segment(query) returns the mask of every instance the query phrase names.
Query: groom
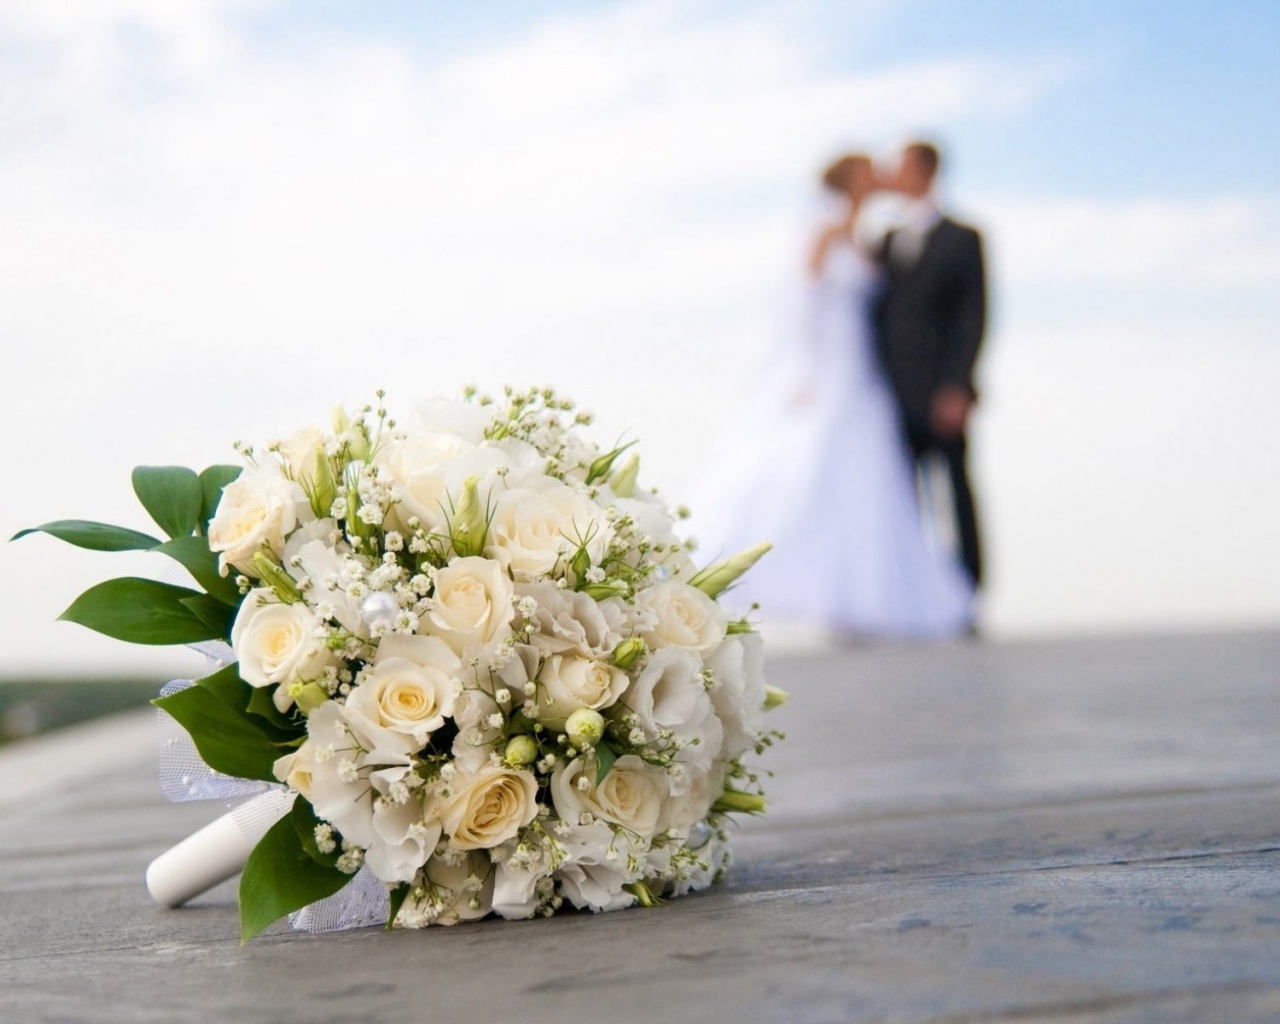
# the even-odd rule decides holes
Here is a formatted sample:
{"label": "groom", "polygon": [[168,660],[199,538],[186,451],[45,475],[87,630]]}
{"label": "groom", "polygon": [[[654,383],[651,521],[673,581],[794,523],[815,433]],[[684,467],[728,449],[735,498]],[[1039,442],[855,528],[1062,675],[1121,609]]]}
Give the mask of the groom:
{"label": "groom", "polygon": [[920,140],[906,146],[887,186],[905,199],[906,221],[886,235],[878,250],[886,281],[874,309],[877,349],[884,370],[895,395],[911,451],[918,464],[929,455],[940,454],[948,468],[962,562],[976,589],[983,581],[978,523],[966,463],[968,416],[976,398],[972,377],[986,323],[986,284],[981,236],[975,229],[944,216],[935,198],[934,187],[941,161],[938,147]]}

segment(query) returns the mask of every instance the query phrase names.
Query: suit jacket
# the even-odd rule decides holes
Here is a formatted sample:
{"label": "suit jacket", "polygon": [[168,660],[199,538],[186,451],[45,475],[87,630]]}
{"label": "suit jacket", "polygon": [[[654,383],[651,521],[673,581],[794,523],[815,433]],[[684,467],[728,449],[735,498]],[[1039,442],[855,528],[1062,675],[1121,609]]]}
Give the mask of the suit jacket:
{"label": "suit jacket", "polygon": [[952,385],[974,392],[972,374],[985,331],[987,296],[982,241],[978,230],[943,216],[929,233],[917,261],[909,266],[896,265],[888,255],[892,233],[883,241],[879,255],[885,279],[873,307],[877,352],[908,425],[927,427],[932,398],[940,387]]}

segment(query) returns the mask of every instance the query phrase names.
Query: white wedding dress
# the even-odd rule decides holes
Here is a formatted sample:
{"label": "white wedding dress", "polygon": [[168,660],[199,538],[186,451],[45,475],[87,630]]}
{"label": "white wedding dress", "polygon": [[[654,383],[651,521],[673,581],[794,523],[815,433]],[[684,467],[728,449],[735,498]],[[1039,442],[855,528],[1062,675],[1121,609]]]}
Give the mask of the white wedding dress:
{"label": "white wedding dress", "polygon": [[740,413],[715,450],[698,489],[689,526],[701,565],[766,540],[775,546],[721,601],[730,611],[745,612],[758,601],[760,620],[801,623],[850,637],[939,638],[963,633],[972,621],[973,592],[953,555],[926,531],[917,494],[914,471],[900,432],[892,397],[876,363],[869,320],[869,301],[877,280],[875,268],[846,240],[831,246],[822,275],[802,286],[791,321],[795,323],[765,360]]}

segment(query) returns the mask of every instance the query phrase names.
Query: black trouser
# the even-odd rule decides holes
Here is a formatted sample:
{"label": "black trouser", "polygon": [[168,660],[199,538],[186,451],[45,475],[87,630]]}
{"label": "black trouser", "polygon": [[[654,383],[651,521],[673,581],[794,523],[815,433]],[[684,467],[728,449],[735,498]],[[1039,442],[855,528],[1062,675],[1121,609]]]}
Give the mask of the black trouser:
{"label": "black trouser", "polygon": [[908,424],[907,437],[914,459],[918,465],[928,454],[941,453],[947,465],[953,502],[954,519],[961,550],[961,560],[975,587],[980,586],[982,579],[981,548],[973,496],[968,477],[966,461],[967,442],[963,435],[955,438],[939,438],[926,428]]}

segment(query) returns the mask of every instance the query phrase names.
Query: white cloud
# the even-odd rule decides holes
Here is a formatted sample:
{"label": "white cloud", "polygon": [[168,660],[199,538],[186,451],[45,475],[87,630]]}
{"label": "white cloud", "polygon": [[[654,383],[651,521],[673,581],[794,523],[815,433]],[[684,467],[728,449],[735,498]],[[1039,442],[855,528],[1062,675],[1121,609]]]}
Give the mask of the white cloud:
{"label": "white cloud", "polygon": [[974,205],[998,242],[1003,277],[1011,283],[1075,287],[1083,285],[1155,285],[1168,288],[1273,288],[1280,283],[1280,201],[1273,197],[1209,197],[1190,199],[1145,198],[1125,200],[1039,196],[1001,196],[984,198]]}
{"label": "white cloud", "polygon": [[[795,257],[809,176],[838,144],[881,145],[905,126],[1021,112],[1070,71],[1061,61],[956,59],[864,70],[823,66],[817,42],[781,6],[728,14],[657,2],[551,19],[501,44],[432,63],[395,38],[298,31],[285,51],[251,33],[248,2],[121,0],[94,8],[23,1],[0,10],[0,48],[24,55],[0,74],[25,102],[0,108],[1,278],[9,284],[0,330],[19,350],[10,365],[10,420],[32,428],[10,467],[25,493],[3,511],[8,530],[75,515],[141,525],[126,482],[135,462],[225,462],[232,439],[260,440],[389,387],[393,405],[468,382],[549,381],[597,409],[602,436],[640,435],[652,477],[677,493],[691,481],[748,363],[763,348],[775,300]],[[1228,252],[1212,208],[1193,213],[1155,250],[1143,239],[1143,216],[1027,198],[1020,205],[992,201],[994,241],[1010,263],[1010,281],[1098,280],[1076,225],[1118,218],[1130,242],[1099,254],[1136,279],[1175,243],[1186,250],[1206,238]],[[49,623],[68,597],[113,566],[51,549],[42,537],[3,550],[8,578],[39,580],[38,593],[7,626],[30,640],[18,649],[120,663],[119,645]],[[1012,602],[1033,609],[1036,581],[1019,578]]]}

